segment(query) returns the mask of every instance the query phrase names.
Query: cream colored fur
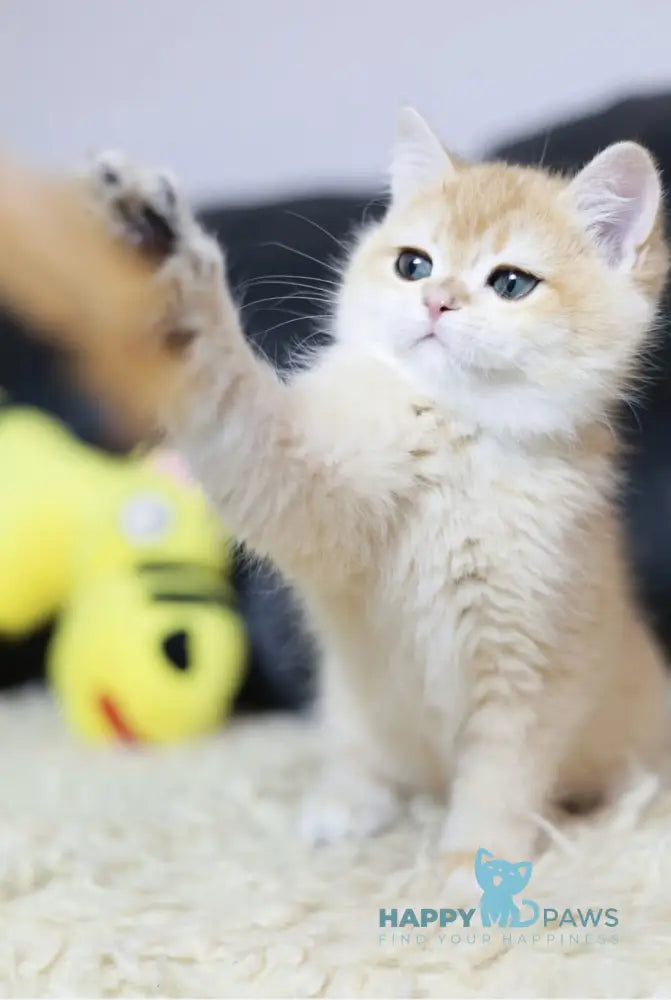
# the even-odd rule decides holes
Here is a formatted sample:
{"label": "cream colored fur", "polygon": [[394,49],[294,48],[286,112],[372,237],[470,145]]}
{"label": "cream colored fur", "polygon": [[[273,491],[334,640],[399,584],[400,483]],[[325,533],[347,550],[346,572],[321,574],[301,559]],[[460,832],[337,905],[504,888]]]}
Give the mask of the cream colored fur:
{"label": "cream colored fur", "polygon": [[[405,113],[394,158],[391,207],[384,221],[363,234],[346,268],[333,319],[335,342],[314,365],[285,384],[253,354],[243,337],[235,307],[223,283],[219,252],[178,201],[173,220],[181,235],[177,250],[156,275],[172,289],[172,307],[154,329],[191,331],[194,341],[178,352],[156,347],[128,376],[156,401],[158,420],[187,455],[228,526],[255,551],[274,560],[302,593],[324,648],[323,775],[303,808],[303,831],[316,841],[372,833],[393,822],[403,791],[436,789],[448,803],[441,847],[458,859],[482,846],[516,861],[537,849],[538,820],[561,797],[584,800],[616,794],[634,764],[656,767],[665,725],[665,677],[658,652],[631,599],[619,524],[613,510],[615,443],[610,427],[611,407],[628,387],[652,321],[667,267],[659,228],[659,181],[650,157],[633,143],[611,147],[571,183],[535,170],[453,163],[419,117]],[[156,204],[156,177],[116,158],[113,198],[98,164],[91,182],[109,211],[118,195]],[[504,264],[522,268],[544,279],[525,300],[503,302],[485,282],[493,267]],[[430,254],[434,273],[420,282],[404,282],[394,271],[394,259],[404,246]],[[448,297],[453,306],[431,328],[424,302],[427,291]]]}
{"label": "cream colored fur", "polygon": [[301,792],[320,754],[320,734],[297,717],[236,719],[211,737],[173,748],[112,746],[94,750],[78,744],[44,694],[0,695],[0,788],[0,997],[117,997],[250,998],[343,997],[671,997],[671,850],[671,792],[654,793],[654,782],[646,781],[600,814],[578,820],[536,861],[526,893],[543,907],[618,907],[617,943],[598,943],[601,936],[572,926],[494,931],[486,944],[477,921],[468,941],[463,928],[410,928],[406,942],[379,929],[379,908],[454,907],[456,897],[442,888],[444,864],[436,855],[444,807],[426,796],[414,795],[395,827],[380,837],[313,850],[295,836],[294,823]]}

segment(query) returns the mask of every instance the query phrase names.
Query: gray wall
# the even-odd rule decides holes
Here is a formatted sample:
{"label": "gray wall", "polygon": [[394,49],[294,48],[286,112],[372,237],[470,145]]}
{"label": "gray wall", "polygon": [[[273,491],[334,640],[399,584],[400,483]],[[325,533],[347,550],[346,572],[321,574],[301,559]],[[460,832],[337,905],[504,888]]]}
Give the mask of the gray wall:
{"label": "gray wall", "polygon": [[349,0],[2,0],[0,10],[0,141],[42,163],[66,166],[91,148],[120,146],[154,162],[172,166],[196,197],[260,194],[333,183],[364,184],[383,171],[397,105],[410,100],[426,114],[456,150],[471,154],[492,137],[556,113],[580,108],[627,89],[662,85],[671,78],[671,0]]}

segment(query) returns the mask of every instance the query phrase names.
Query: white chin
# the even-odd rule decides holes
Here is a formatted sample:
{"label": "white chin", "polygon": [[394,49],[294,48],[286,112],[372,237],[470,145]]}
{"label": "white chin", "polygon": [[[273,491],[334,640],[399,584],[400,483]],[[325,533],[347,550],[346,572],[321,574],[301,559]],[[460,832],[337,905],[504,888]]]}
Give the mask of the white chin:
{"label": "white chin", "polygon": [[415,348],[417,358],[420,362],[422,370],[434,377],[438,376],[444,378],[451,372],[455,373],[459,377],[472,372],[472,363],[464,357],[451,345],[449,346],[436,337],[430,337],[420,341]]}

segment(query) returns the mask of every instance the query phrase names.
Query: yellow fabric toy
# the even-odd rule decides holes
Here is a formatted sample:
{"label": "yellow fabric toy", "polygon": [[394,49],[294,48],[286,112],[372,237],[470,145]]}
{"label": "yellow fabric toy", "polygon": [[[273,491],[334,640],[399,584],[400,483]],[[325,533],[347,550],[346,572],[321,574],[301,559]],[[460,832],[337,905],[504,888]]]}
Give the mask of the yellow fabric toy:
{"label": "yellow fabric toy", "polygon": [[16,638],[60,614],[49,652],[48,673],[66,719],[79,734],[97,741],[113,739],[167,741],[190,737],[214,728],[225,716],[242,680],[246,651],[245,627],[235,608],[229,546],[201,491],[184,476],[174,474],[158,461],[112,457],[81,444],[60,423],[36,410],[12,408],[0,411],[0,466],[4,478],[0,496],[0,633]]}

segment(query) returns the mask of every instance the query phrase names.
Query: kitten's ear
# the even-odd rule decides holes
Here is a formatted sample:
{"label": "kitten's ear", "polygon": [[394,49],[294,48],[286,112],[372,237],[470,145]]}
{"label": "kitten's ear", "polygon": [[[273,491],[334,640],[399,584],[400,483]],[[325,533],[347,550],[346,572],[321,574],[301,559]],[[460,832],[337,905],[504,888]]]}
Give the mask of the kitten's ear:
{"label": "kitten's ear", "polygon": [[410,107],[403,107],[399,114],[390,170],[392,202],[396,203],[406,200],[426,187],[454,174],[454,166],[439,140],[418,112]]}
{"label": "kitten's ear", "polygon": [[569,186],[569,192],[590,233],[612,267],[631,267],[636,259],[637,251],[650,235],[659,211],[662,193],[659,175],[652,157],[643,147],[633,142],[622,142],[612,145],[599,154],[578,173]]}

